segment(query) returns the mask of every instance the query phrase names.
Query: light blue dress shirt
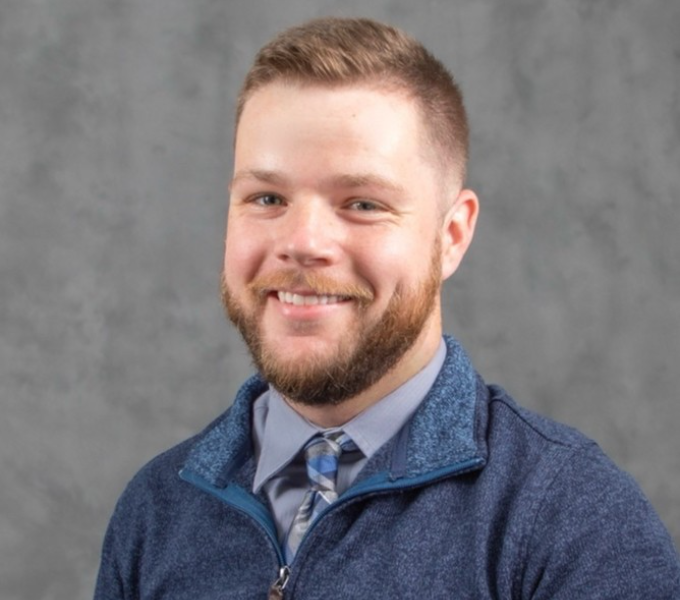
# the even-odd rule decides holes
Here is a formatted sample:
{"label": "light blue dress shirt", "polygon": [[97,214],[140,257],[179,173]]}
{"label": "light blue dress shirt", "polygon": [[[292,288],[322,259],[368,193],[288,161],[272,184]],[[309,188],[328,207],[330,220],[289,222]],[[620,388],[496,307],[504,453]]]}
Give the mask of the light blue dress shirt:
{"label": "light blue dress shirt", "polygon": [[269,501],[280,540],[283,540],[308,487],[305,462],[302,450],[307,441],[313,436],[319,433],[341,429],[349,435],[359,448],[359,452],[346,453],[341,456],[338,471],[336,489],[340,495],[351,485],[369,458],[398,432],[420,404],[433,384],[443,364],[446,354],[446,348],[443,339],[434,357],[422,370],[395,390],[339,428],[323,429],[308,421],[293,409],[275,389],[271,388],[257,399],[253,406],[253,433],[257,466],[253,487],[255,493],[263,490]]}

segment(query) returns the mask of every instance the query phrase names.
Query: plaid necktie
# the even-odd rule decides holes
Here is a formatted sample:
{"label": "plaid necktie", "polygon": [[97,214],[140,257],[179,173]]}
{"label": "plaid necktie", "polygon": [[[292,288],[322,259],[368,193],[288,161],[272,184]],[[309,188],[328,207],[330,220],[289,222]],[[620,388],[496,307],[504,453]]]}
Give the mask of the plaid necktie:
{"label": "plaid necktie", "polygon": [[323,510],[337,499],[336,480],[339,457],[342,452],[357,450],[357,446],[346,433],[339,431],[327,434],[314,436],[304,447],[308,479],[310,485],[294,518],[286,538],[284,550],[287,562],[291,562],[302,539],[311,524],[319,514]]}

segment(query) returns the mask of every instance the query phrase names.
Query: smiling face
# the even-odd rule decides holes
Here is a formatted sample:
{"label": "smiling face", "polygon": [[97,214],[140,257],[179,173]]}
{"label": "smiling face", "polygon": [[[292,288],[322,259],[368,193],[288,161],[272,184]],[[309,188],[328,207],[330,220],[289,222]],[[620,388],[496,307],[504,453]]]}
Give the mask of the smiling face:
{"label": "smiling face", "polygon": [[328,406],[350,403],[354,414],[401,384],[426,365],[437,349],[441,335],[439,291],[441,280],[454,272],[472,236],[477,199],[456,189],[447,191],[440,164],[424,136],[419,114],[413,102],[400,93],[365,87],[330,88],[272,83],[255,92],[247,102],[238,125],[226,242],[223,293],[228,314],[242,333],[262,374],[293,403]]}

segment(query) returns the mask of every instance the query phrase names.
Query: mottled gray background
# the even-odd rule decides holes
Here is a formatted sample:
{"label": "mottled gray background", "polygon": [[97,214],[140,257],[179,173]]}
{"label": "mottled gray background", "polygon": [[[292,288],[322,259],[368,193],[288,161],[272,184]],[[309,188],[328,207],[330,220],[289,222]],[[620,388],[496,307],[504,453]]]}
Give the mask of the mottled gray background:
{"label": "mottled gray background", "polygon": [[279,29],[307,18],[328,14],[373,16],[403,27],[420,38],[451,67],[464,88],[472,124],[471,186],[481,194],[482,210],[477,237],[468,257],[446,289],[447,328],[461,338],[487,380],[503,383],[523,404],[583,429],[639,481],[680,543],[680,371],[680,183],[680,3],[675,0],[458,0],[328,1],[131,0],[0,0],[0,461],[0,596],[3,600],[32,599],[82,600],[91,596],[104,528],[123,485],[146,460],[196,431],[225,408],[251,367],[238,337],[224,321],[218,295],[234,95],[256,49]]}

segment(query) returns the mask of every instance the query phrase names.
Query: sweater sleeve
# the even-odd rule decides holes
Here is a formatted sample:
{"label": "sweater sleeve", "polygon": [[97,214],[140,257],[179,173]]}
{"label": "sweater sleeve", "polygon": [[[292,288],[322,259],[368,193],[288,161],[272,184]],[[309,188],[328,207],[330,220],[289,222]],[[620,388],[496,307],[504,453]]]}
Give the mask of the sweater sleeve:
{"label": "sweater sleeve", "polygon": [[594,444],[571,452],[538,504],[535,521],[525,547],[527,555],[521,585],[522,597],[534,600],[640,600],[667,600],[680,598],[680,562],[671,538],[652,507],[632,478],[620,470]]}
{"label": "sweater sleeve", "polygon": [[162,483],[165,472],[177,473],[176,469],[170,460],[170,468],[166,468],[166,457],[171,453],[164,453],[154,459],[140,470],[128,484],[118,500],[104,538],[99,571],[93,600],[139,600],[142,595],[139,585],[139,568],[146,551],[145,545],[151,536],[148,526],[164,512],[154,505],[154,496],[159,496],[162,501],[166,496]]}
{"label": "sweater sleeve", "polygon": [[99,571],[94,596],[94,600],[126,600],[121,577],[118,565],[117,554],[115,548],[115,533],[116,525],[114,516],[109,526],[104,540]]}

